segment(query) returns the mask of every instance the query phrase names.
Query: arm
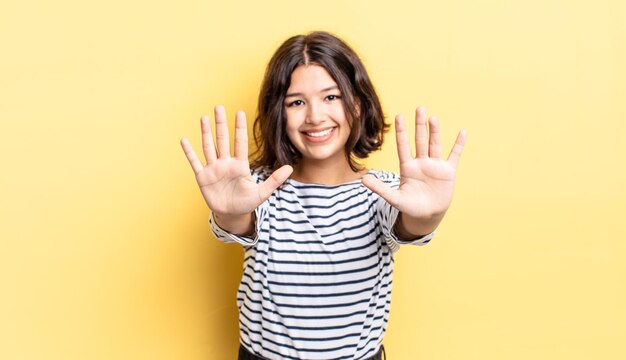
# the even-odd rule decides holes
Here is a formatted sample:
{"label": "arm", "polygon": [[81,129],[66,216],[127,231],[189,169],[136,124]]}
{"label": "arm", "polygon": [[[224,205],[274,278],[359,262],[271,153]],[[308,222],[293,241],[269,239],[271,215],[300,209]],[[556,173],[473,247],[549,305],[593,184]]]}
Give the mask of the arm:
{"label": "arm", "polygon": [[441,158],[441,149],[438,120],[434,117],[430,117],[427,125],[425,110],[420,106],[416,111],[416,128],[415,132],[416,156],[412,156],[403,116],[397,115],[395,124],[398,156],[400,163],[400,184],[398,189],[392,189],[379,180],[371,176],[363,177],[363,184],[378,194],[391,205],[400,211],[394,227],[397,235],[403,239],[413,239],[433,232],[441,222],[451,202],[458,163],[466,138],[466,131],[459,132],[454,146],[446,161]]}
{"label": "arm", "polygon": [[234,157],[231,157],[228,128],[224,106],[215,106],[216,137],[215,147],[208,116],[202,116],[201,123],[203,150],[207,165],[202,164],[189,142],[186,138],[181,139],[181,145],[195,174],[196,180],[207,205],[213,213],[216,224],[224,230],[235,235],[248,235],[254,232],[254,210],[270,197],[271,193],[287,179],[292,172],[292,168],[286,165],[277,170],[261,184],[257,184],[250,172],[248,157],[248,146],[246,117],[243,111],[237,112],[235,122],[235,134]]}
{"label": "arm", "polygon": [[238,216],[220,215],[216,213],[213,213],[214,219],[216,224],[221,228],[230,233],[234,235],[241,236],[249,236],[253,235],[254,231],[254,225],[255,219],[252,213],[242,215]]}
{"label": "arm", "polygon": [[394,230],[400,240],[408,241],[425,236],[436,230],[436,229],[443,219],[444,214],[433,217],[429,219],[411,218],[411,217],[400,212],[394,226]]}

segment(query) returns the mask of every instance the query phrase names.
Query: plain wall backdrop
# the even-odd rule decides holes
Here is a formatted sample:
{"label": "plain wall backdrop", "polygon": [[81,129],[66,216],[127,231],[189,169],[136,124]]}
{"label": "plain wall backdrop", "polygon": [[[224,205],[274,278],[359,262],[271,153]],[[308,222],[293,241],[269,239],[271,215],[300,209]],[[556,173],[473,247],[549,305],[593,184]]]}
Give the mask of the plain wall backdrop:
{"label": "plain wall backdrop", "polygon": [[[412,120],[415,107],[421,104],[441,120],[445,149],[450,149],[459,129],[468,129],[468,140],[461,161],[454,201],[434,240],[426,247],[404,247],[397,256],[391,316],[385,344],[390,359],[626,359],[626,105],[626,2],[619,0],[577,1],[459,1],[153,1],[1,1],[0,12],[0,359],[233,359],[238,345],[236,291],[241,273],[241,246],[221,244],[212,237],[207,221],[209,213],[178,141],[185,136],[200,151],[200,116],[224,103],[233,124],[236,109],[245,110],[252,125],[260,81],[271,54],[286,37],[315,30],[332,31],[350,43],[361,56],[380,95],[389,123],[398,112]],[[382,151],[369,158],[367,167],[398,171],[393,129]]]}

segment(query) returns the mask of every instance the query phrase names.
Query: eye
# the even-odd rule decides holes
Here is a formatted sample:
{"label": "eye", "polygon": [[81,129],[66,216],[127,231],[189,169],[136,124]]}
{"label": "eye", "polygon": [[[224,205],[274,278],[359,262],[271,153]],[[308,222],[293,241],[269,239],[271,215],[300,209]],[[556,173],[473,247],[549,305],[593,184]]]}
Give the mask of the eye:
{"label": "eye", "polygon": [[287,106],[287,107],[300,106],[304,103],[302,100],[295,100],[293,101],[288,103]]}
{"label": "eye", "polygon": [[331,101],[337,100],[341,98],[341,96],[340,95],[336,95],[332,94],[334,95],[328,95],[326,98],[326,100]]}

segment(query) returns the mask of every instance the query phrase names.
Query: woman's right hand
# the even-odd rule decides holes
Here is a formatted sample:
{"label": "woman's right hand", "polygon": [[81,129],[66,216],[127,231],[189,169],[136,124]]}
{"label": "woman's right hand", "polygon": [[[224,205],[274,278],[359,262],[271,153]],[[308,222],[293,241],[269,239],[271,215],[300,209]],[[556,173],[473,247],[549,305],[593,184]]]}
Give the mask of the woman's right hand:
{"label": "woman's right hand", "polygon": [[236,220],[249,215],[270,196],[272,192],[282,184],[290,175],[293,170],[291,166],[286,165],[278,169],[266,180],[258,185],[251,176],[248,158],[248,141],[246,117],[244,111],[238,111],[235,118],[234,157],[231,158],[228,126],[224,106],[215,106],[215,146],[213,139],[209,117],[205,115],[201,117],[201,125],[203,149],[206,165],[202,164],[189,142],[186,138],[181,139],[181,145],[192,168],[204,199],[215,216],[221,218],[220,225],[224,221]]}

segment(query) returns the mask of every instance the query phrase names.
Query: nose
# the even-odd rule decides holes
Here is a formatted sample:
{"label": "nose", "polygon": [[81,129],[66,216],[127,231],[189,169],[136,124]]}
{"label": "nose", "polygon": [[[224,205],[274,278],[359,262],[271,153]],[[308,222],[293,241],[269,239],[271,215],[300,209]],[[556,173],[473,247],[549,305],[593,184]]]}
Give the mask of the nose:
{"label": "nose", "polygon": [[307,109],[306,123],[313,125],[321,124],[324,120],[324,114],[323,105],[316,101],[313,101],[308,104]]}

